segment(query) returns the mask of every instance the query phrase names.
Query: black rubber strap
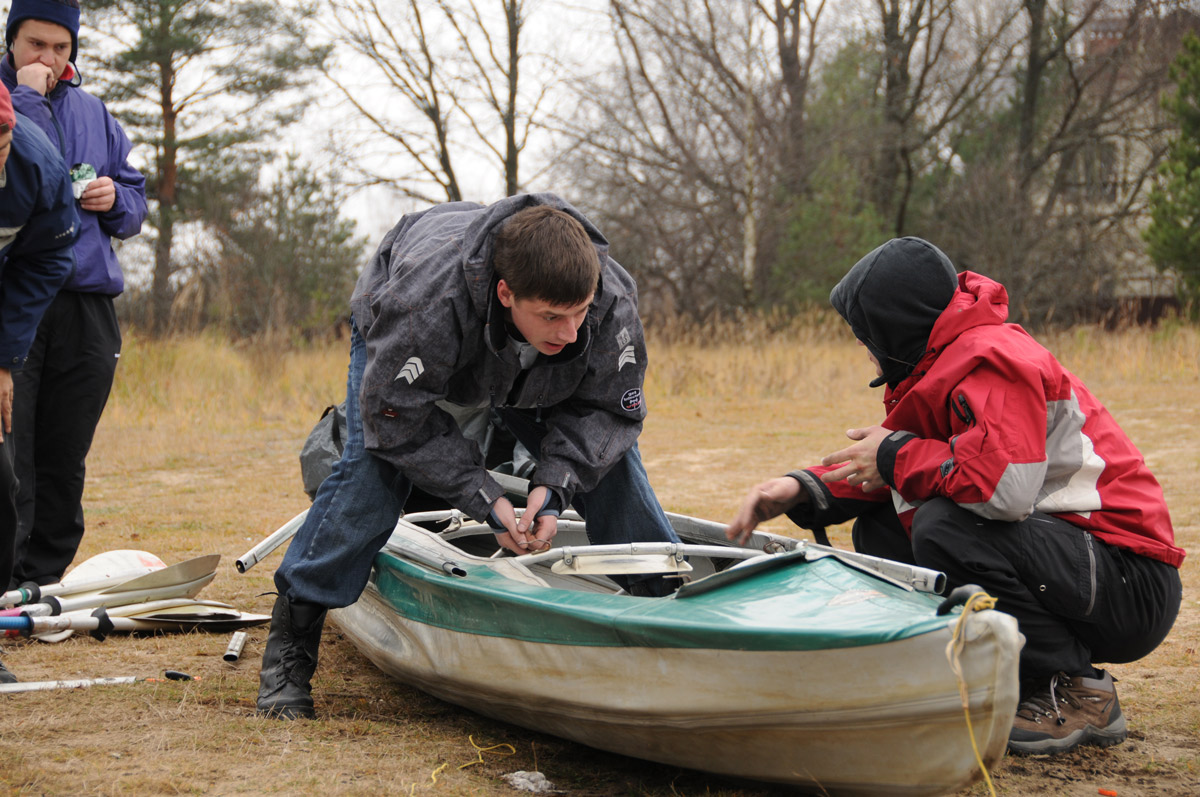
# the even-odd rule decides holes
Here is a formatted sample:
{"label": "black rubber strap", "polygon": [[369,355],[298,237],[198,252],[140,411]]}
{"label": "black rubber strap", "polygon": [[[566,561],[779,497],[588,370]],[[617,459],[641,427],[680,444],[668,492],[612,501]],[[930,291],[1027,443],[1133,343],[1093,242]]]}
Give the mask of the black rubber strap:
{"label": "black rubber strap", "polygon": [[101,607],[94,610],[90,616],[98,618],[99,622],[98,627],[90,632],[90,636],[100,641],[104,640],[108,634],[114,630],[114,626],[107,612],[106,608]]}

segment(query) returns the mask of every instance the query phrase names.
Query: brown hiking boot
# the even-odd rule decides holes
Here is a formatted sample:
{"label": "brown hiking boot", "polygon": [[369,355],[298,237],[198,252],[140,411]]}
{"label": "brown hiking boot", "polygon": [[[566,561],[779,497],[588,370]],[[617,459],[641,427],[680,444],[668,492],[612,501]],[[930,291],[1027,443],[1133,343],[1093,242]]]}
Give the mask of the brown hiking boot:
{"label": "brown hiking boot", "polygon": [[1071,751],[1083,743],[1104,747],[1119,744],[1127,738],[1126,722],[1120,708],[1111,673],[1103,672],[1099,679],[1058,673],[1051,678],[1047,687],[1039,689],[1020,703],[1008,743],[1009,751],[1019,754],[1055,754]]}

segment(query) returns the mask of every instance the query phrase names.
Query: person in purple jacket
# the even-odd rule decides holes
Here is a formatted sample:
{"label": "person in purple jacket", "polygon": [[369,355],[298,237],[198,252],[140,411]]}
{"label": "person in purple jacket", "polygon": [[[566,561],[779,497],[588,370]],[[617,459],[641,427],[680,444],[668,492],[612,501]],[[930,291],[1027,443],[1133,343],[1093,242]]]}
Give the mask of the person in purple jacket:
{"label": "person in purple jacket", "polygon": [[[17,530],[17,481],[13,466],[14,396],[14,374],[19,374],[37,332],[39,319],[74,269],[72,250],[78,234],[78,217],[67,172],[60,155],[37,127],[14,112],[8,91],[0,85],[0,583],[7,582],[12,570]],[[0,662],[0,684],[17,680]]]}
{"label": "person in purple jacket", "polygon": [[8,52],[0,62],[0,79],[11,93],[14,107],[47,135],[73,173],[95,171],[90,183],[77,178],[74,186],[80,218],[80,236],[74,248],[75,272],[44,315],[26,365],[15,377],[14,432],[16,443],[16,471],[21,483],[18,504],[21,525],[12,583],[52,583],[58,581],[74,557],[84,532],[82,501],[86,456],[111,388],[122,341],[113,300],[123,291],[124,278],[110,239],[125,239],[139,233],[147,214],[144,176],[127,162],[132,144],[101,101],[80,88],[80,76],[74,65],[78,50],[79,0],[12,0],[5,35]]}

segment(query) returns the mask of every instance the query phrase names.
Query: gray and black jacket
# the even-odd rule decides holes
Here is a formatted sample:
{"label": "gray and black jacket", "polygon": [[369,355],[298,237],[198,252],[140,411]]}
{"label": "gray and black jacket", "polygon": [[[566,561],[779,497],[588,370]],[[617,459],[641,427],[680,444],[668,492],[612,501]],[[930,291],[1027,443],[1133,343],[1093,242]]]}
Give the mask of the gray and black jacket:
{"label": "gray and black jacket", "polygon": [[[350,307],[368,350],[360,405],[367,450],[394,465],[419,488],[443,498],[477,520],[484,520],[503,489],[487,472],[478,445],[462,436],[454,419],[435,404],[442,400],[464,407],[513,407],[535,410],[548,428],[532,484],[553,487],[567,506],[575,492],[588,492],[636,442],[646,411],[642,391],[646,354],[634,280],[608,254],[608,243],[589,221],[558,196],[546,193],[511,197],[488,206],[465,202],[450,203],[405,216],[385,237],[356,284]],[[576,341],[553,358],[540,353],[532,367],[523,373],[514,347],[508,346],[503,310],[497,299],[491,253],[495,232],[517,211],[544,203],[577,217],[595,244],[602,265],[600,285]]]}

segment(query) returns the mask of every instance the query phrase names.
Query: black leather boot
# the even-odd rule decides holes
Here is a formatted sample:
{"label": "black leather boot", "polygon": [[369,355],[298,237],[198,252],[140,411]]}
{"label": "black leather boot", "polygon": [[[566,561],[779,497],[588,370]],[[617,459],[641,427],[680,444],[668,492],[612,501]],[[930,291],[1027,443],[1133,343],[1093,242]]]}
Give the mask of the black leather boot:
{"label": "black leather boot", "polygon": [[269,633],[260,673],[260,688],[257,700],[257,713],[281,719],[313,718],[314,712],[310,681],[317,667],[320,638],[326,611],[325,607],[305,602],[292,602],[280,594],[274,605]]}

